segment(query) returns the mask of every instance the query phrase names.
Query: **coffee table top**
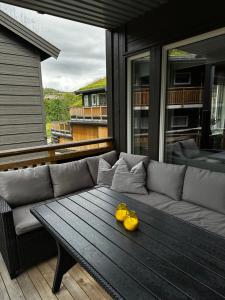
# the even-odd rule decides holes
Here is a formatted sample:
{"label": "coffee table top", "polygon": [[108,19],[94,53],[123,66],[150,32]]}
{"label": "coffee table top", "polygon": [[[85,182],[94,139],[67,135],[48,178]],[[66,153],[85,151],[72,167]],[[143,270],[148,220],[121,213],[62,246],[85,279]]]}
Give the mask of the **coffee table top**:
{"label": "coffee table top", "polygon": [[[142,299],[161,299],[165,300],[186,299],[225,299],[225,239],[176,218],[142,203],[115,192],[106,188],[97,188],[77,195],[71,196],[35,207],[32,212],[53,236],[107,291],[114,299]],[[119,202],[126,202],[130,209],[136,210],[140,220],[140,225],[138,230],[134,232],[128,232],[123,228],[122,224],[117,222],[114,217],[115,209]]]}

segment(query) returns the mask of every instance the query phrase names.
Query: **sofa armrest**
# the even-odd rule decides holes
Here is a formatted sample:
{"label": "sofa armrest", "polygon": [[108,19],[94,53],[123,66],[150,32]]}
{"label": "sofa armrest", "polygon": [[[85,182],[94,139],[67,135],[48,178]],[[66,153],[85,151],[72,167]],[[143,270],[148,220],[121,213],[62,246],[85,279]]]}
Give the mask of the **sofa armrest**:
{"label": "sofa armrest", "polygon": [[12,212],[12,210],[8,203],[7,203],[5,199],[0,196],[0,215],[2,214],[6,214]]}
{"label": "sofa armrest", "polygon": [[15,230],[13,218],[13,212],[11,208],[7,202],[1,197],[0,198],[0,242],[1,240],[0,247],[0,251],[7,267],[11,278],[15,277],[19,268],[18,266],[19,264],[19,260],[17,247],[17,243]]}

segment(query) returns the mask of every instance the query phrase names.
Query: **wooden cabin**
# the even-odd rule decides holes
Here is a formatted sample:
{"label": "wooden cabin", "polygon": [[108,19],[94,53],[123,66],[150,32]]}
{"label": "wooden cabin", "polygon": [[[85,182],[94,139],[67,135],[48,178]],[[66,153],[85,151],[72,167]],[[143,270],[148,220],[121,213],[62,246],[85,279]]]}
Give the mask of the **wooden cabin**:
{"label": "wooden cabin", "polygon": [[0,10],[0,150],[4,150],[18,148],[33,146],[38,146],[46,144],[45,115],[43,105],[42,76],[41,78],[41,62],[51,57],[57,58],[59,54],[59,50],[54,46]]}
{"label": "wooden cabin", "polygon": [[[96,139],[100,138],[104,138],[108,137],[107,107],[107,100],[106,87],[99,88],[79,90],[74,93],[82,96],[82,107],[75,106],[70,108],[70,120],[67,122],[53,122],[51,128],[52,137],[54,142],[62,144],[70,142],[76,142],[84,140]],[[94,146],[87,146],[91,148]]]}

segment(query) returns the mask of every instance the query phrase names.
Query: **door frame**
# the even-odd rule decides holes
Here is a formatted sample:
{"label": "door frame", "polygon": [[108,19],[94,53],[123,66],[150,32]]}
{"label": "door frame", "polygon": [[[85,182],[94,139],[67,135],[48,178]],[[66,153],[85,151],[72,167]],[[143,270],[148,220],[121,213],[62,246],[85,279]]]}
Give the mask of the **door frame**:
{"label": "door frame", "polygon": [[160,121],[159,142],[159,161],[163,162],[164,161],[164,157],[165,135],[165,120],[166,104],[167,82],[167,54],[169,50],[182,46],[198,42],[218,36],[225,34],[225,27],[224,27],[211,31],[198,35],[182,40],[172,43],[166,45],[162,47],[162,55],[161,76],[161,87],[160,108]]}

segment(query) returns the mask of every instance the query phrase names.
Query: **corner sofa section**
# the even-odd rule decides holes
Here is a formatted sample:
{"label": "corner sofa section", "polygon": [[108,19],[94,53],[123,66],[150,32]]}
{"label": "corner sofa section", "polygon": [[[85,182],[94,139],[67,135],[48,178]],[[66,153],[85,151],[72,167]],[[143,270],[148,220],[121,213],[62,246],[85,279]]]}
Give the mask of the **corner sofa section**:
{"label": "corner sofa section", "polygon": [[[11,277],[15,277],[27,268],[56,254],[56,247],[55,242],[52,238],[30,212],[30,208],[46,201],[51,201],[95,187],[97,183],[99,159],[103,157],[112,167],[118,159],[115,150],[102,155],[64,164],[45,166],[16,171],[0,172],[0,250]],[[125,194],[128,196],[180,219],[210,231],[225,238],[225,173],[212,172],[204,169],[181,165],[161,163],[154,161],[149,161],[149,157],[124,153],[120,153],[120,158],[123,157],[130,169],[142,160],[146,169],[146,186],[148,193],[144,195],[136,194]]]}
{"label": "corner sofa section", "polygon": [[30,168],[14,171],[0,172],[0,251],[12,279],[26,269],[40,262],[56,255],[56,246],[55,242],[49,234],[41,225],[37,219],[30,213],[30,209],[34,206],[47,201],[52,201],[61,198],[66,195],[72,195],[81,191],[92,188],[96,185],[99,159],[101,157],[108,161],[111,165],[117,161],[117,155],[115,150],[97,157],[91,157],[68,163]]}

